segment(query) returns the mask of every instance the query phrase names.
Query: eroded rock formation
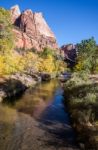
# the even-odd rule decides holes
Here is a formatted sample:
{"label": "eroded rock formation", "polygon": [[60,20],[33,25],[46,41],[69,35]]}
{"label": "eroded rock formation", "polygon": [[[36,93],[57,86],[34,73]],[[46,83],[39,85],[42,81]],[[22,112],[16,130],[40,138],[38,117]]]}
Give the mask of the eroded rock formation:
{"label": "eroded rock formation", "polygon": [[12,23],[14,23],[16,19],[20,16],[21,13],[18,5],[16,5],[10,8],[12,9],[9,11],[11,11],[12,19]]}
{"label": "eroded rock formation", "polygon": [[70,61],[74,61],[76,57],[77,53],[76,54],[76,49],[75,45],[71,44],[67,44],[69,45],[64,45],[61,47],[61,51],[63,51],[65,56],[65,59],[69,59]]}
{"label": "eroded rock formation", "polygon": [[76,64],[77,52],[76,46],[72,44],[67,44],[69,45],[64,45],[61,47],[61,51],[65,52],[64,53],[65,61],[67,62],[68,66],[68,67],[73,68],[75,65]]}
{"label": "eroded rock formation", "polygon": [[21,13],[20,14],[19,7],[17,6],[11,8],[12,21],[13,23],[16,27],[14,30],[14,32],[16,36],[16,41],[15,41],[17,49],[18,48],[29,49],[34,48],[38,50],[41,50],[46,47],[49,47],[53,49],[58,49],[58,47],[54,33],[51,30],[47,24],[42,14],[43,13],[34,13],[30,10],[29,9]]}

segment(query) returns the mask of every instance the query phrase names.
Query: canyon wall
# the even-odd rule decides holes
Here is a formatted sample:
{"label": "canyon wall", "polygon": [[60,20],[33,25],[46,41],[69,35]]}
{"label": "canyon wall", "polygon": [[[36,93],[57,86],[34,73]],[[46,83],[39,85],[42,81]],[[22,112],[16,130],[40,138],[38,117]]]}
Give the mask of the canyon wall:
{"label": "canyon wall", "polygon": [[42,14],[42,13],[35,12],[31,12],[33,11],[29,9],[24,11],[21,13],[19,7],[16,5],[11,8],[12,23],[13,23],[15,28],[14,28],[13,32],[14,31],[16,38],[15,40],[16,48],[28,49],[32,49],[33,48],[39,50],[39,51],[46,47],[48,47],[52,49],[58,49],[58,45],[56,41],[56,38],[54,34],[51,30],[47,23],[46,22]]}

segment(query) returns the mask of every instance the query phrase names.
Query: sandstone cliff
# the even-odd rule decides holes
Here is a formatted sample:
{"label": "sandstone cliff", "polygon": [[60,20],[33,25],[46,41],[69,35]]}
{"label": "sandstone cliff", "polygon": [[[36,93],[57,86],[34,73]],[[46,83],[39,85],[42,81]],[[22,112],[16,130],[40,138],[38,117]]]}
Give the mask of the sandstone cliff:
{"label": "sandstone cliff", "polygon": [[19,8],[16,4],[16,6],[12,7],[10,11],[11,11],[12,19],[12,23],[16,26],[14,30],[14,32],[16,36],[16,41],[15,41],[17,49],[18,48],[29,49],[34,48],[38,50],[41,50],[46,47],[49,47],[53,49],[58,49],[58,47],[54,33],[51,30],[47,24],[42,14],[43,13],[34,13],[30,10],[27,10],[21,13],[20,12]]}
{"label": "sandstone cliff", "polygon": [[76,64],[77,52],[76,46],[72,44],[67,44],[69,45],[64,45],[61,47],[61,51],[65,52],[64,53],[65,60],[67,63],[68,67],[73,68],[75,65]]}
{"label": "sandstone cliff", "polygon": [[69,59],[71,61],[75,61],[76,56],[77,54],[76,50],[76,46],[72,44],[67,44],[69,45],[64,45],[61,47],[61,51],[65,52],[64,53],[65,59]]}
{"label": "sandstone cliff", "polygon": [[9,11],[11,11],[12,19],[12,23],[14,23],[16,19],[20,16],[21,13],[18,5],[16,5],[10,8],[12,9]]}

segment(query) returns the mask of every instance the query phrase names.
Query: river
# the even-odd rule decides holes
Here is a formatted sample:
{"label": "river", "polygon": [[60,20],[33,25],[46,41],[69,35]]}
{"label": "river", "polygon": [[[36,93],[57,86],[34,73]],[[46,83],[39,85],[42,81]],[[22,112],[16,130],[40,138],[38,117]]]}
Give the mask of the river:
{"label": "river", "polygon": [[15,99],[11,99],[1,104],[0,105],[0,150],[74,150],[79,150],[76,146],[75,139],[75,135],[73,130],[71,126],[69,116],[67,110],[63,104],[63,90],[60,84],[57,80],[53,80],[51,81],[46,83],[42,83],[38,85],[34,88],[31,88],[25,92],[22,96]]}

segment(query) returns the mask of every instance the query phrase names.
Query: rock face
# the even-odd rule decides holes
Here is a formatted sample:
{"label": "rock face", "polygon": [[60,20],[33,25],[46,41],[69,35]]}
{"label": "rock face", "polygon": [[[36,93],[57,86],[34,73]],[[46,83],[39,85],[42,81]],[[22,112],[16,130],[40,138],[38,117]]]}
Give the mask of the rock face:
{"label": "rock face", "polygon": [[11,11],[12,19],[12,23],[14,23],[16,19],[20,16],[21,13],[18,5],[16,5],[10,8],[12,9],[9,11]]}
{"label": "rock face", "polygon": [[65,52],[64,53],[65,61],[67,62],[68,66],[68,67],[73,68],[75,66],[76,62],[77,53],[76,46],[72,44],[67,44],[69,45],[64,45],[61,47],[61,51]]}
{"label": "rock face", "polygon": [[17,28],[14,29],[14,33],[16,34],[16,41],[15,41],[17,49],[18,48],[29,49],[34,48],[38,50],[41,50],[46,47],[49,47],[53,49],[58,49],[58,47],[55,36],[47,24],[43,17],[42,13],[34,13],[30,10],[27,10],[21,13],[20,12],[18,6],[16,6],[11,8],[12,20],[13,23]]}
{"label": "rock face", "polygon": [[67,45],[63,45],[61,48],[61,51],[64,51],[65,57],[65,59],[69,59],[71,62],[71,60],[74,61],[75,59],[77,54],[75,45],[71,44]]}

